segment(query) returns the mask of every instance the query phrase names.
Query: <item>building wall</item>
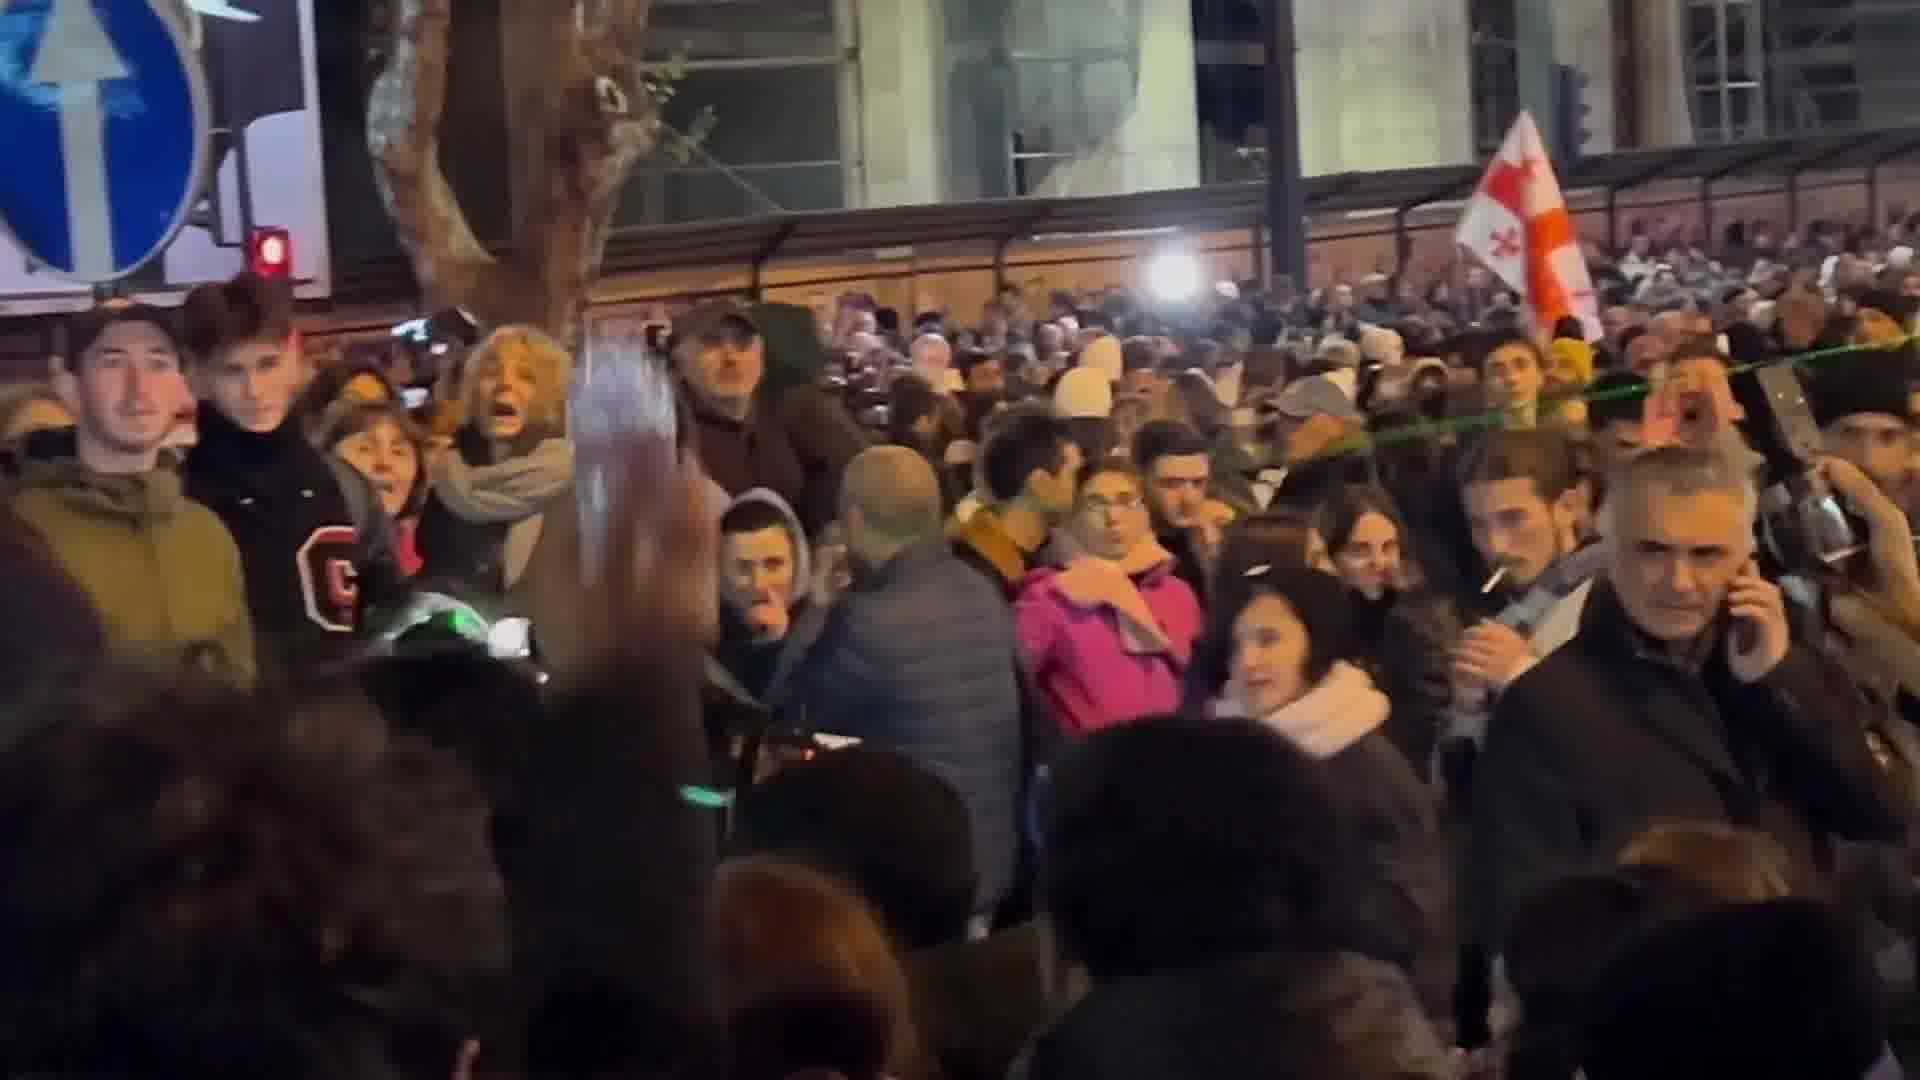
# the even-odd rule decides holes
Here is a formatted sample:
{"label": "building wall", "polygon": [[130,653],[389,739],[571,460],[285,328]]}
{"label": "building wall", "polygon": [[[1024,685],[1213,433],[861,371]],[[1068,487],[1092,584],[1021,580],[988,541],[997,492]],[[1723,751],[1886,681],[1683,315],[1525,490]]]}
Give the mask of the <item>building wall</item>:
{"label": "building wall", "polygon": [[1465,4],[1438,0],[1300,0],[1295,4],[1300,102],[1300,138],[1303,170],[1309,175],[1463,163],[1473,160],[1471,99],[1469,71],[1470,31]]}
{"label": "building wall", "polygon": [[858,51],[856,87],[843,107],[855,112],[858,136],[853,145],[858,163],[848,205],[868,207],[936,203],[943,200],[947,187],[945,147],[941,138],[941,13],[935,0],[863,0],[854,5]]}
{"label": "building wall", "polygon": [[1117,122],[1111,132],[1097,139],[1091,148],[1053,170],[1034,193],[1046,195],[1092,195],[1191,187],[1200,183],[1200,154],[1194,42],[1190,0],[1143,0],[1139,14],[1134,71],[1115,70],[1100,95],[1114,104]]}
{"label": "building wall", "polygon": [[[933,104],[944,136],[946,198],[957,201],[1039,194],[1092,195],[1195,185],[1199,179],[1199,135],[1191,0],[1049,0],[1039,3],[1010,0],[887,0],[887,4],[921,4],[938,13],[933,21],[943,32],[927,63],[942,73]],[[863,2],[853,6],[863,24],[869,17]],[[1011,158],[1016,148],[1030,156],[1016,164]]]}

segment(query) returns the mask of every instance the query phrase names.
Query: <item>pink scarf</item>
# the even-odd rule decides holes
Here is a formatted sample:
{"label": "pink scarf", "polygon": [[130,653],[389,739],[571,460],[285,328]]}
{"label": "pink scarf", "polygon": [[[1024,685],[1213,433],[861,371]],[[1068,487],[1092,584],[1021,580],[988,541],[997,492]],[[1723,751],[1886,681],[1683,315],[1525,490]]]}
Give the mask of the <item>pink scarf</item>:
{"label": "pink scarf", "polygon": [[1150,537],[1119,561],[1109,560],[1083,553],[1075,555],[1052,581],[1068,601],[1082,608],[1109,608],[1116,613],[1123,649],[1130,654],[1147,655],[1171,651],[1171,641],[1133,580],[1136,575],[1143,574],[1172,559],[1172,554]]}
{"label": "pink scarf", "polygon": [[[1318,760],[1330,759],[1382,726],[1390,710],[1389,698],[1375,687],[1367,673],[1345,661],[1337,662],[1320,682],[1293,701],[1257,719],[1261,725],[1286,737],[1299,749]],[[1215,706],[1215,716],[1246,719],[1248,712],[1238,692],[1230,685],[1226,695]]]}

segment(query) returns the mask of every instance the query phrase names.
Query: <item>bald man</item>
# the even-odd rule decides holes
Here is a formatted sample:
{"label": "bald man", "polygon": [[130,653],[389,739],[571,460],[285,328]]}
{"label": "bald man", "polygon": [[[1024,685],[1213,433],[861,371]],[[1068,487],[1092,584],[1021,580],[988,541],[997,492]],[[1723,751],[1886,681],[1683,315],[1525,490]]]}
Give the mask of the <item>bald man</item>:
{"label": "bald man", "polygon": [[859,738],[869,747],[902,753],[952,784],[968,808],[974,834],[979,912],[990,913],[1012,890],[1016,867],[1018,809],[1025,772],[1012,615],[997,589],[983,575],[956,559],[944,535],[939,485],[931,466],[911,448],[890,446],[867,449],[851,460],[842,478],[841,517],[853,571],[852,584],[826,614],[811,643],[797,641],[791,670],[770,693],[775,707],[801,710],[806,728]]}
{"label": "bald man", "polygon": [[943,524],[943,509],[938,479],[924,456],[905,446],[880,446],[861,452],[849,464],[842,479],[841,518],[856,571],[881,567],[908,548],[941,535]]}

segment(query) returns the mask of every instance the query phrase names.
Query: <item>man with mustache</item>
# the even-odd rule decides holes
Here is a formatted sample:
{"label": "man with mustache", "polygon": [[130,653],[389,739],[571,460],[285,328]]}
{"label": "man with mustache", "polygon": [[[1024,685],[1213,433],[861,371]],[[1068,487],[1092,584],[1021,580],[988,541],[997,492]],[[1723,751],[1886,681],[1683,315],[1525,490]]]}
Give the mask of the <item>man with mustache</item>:
{"label": "man with mustache", "polygon": [[174,333],[167,313],[141,304],[81,315],[69,328],[65,356],[54,359],[51,385],[75,421],[73,452],[48,458],[27,457],[12,509],[45,540],[50,554],[92,601],[111,647],[171,666],[178,661],[238,683],[253,680],[256,654],[239,552],[229,531],[207,508],[185,497],[178,475],[158,465],[161,450],[187,392]]}

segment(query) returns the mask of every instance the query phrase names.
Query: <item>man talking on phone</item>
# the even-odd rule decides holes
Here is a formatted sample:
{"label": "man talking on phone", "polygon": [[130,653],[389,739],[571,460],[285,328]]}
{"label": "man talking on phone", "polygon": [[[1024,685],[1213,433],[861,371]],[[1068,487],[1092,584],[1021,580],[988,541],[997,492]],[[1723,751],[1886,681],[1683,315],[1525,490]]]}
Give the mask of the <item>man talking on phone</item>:
{"label": "man talking on phone", "polygon": [[1753,559],[1756,491],[1742,467],[1711,451],[1666,446],[1637,455],[1618,472],[1606,506],[1612,551],[1603,579],[1595,583],[1574,638],[1514,681],[1495,708],[1475,783],[1467,904],[1480,941],[1497,942],[1515,903],[1540,882],[1579,866],[1610,865],[1625,843],[1648,825],[1662,821],[1718,822],[1768,832],[1812,875],[1828,868],[1832,838],[1886,843],[1899,839],[1904,812],[1897,785],[1882,771],[1867,742],[1868,705],[1844,674],[1792,638],[1781,588],[1759,576]]}

